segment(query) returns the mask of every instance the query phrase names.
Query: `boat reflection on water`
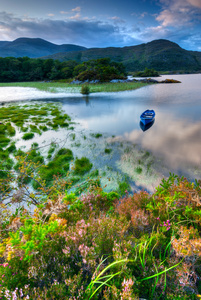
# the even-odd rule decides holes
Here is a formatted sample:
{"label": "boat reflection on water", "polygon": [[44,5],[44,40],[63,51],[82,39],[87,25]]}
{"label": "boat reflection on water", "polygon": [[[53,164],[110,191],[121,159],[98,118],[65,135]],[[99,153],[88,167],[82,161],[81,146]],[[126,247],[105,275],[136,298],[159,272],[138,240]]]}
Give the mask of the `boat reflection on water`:
{"label": "boat reflection on water", "polygon": [[145,125],[141,120],[139,124],[140,125],[140,129],[141,128],[143,132],[147,130],[152,127],[155,121],[155,119],[152,120],[152,121]]}

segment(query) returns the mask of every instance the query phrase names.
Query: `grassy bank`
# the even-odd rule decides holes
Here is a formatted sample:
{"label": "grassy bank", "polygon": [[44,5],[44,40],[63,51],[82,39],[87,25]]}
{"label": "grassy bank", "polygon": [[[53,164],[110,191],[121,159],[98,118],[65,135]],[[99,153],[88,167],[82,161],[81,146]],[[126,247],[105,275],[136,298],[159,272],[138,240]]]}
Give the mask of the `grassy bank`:
{"label": "grassy bank", "polygon": [[[83,85],[58,82],[17,82],[13,83],[0,83],[0,87],[7,87],[11,86],[18,87],[28,87],[35,88],[39,90],[44,91],[55,93],[60,92],[69,92],[67,93],[81,92],[81,86]],[[148,85],[147,83],[129,82],[122,82],[117,83],[106,83],[88,84],[88,85],[90,89],[90,93],[101,92],[116,92],[121,91],[132,90],[140,88]]]}

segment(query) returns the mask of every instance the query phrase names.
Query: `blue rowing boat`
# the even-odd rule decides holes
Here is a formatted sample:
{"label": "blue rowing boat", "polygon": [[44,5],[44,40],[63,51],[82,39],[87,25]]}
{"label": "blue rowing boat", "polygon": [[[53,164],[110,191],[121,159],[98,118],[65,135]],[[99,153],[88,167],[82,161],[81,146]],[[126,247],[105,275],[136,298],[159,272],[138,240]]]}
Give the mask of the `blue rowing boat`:
{"label": "blue rowing boat", "polygon": [[141,120],[139,124],[140,125],[140,129],[141,128],[143,132],[149,130],[147,129],[151,128],[155,121],[155,119],[153,119],[153,121],[145,125],[144,122],[143,124]]}
{"label": "blue rowing boat", "polygon": [[153,110],[149,110],[149,109],[145,111],[141,114],[140,118],[141,120],[141,122],[145,125],[146,125],[150,123],[152,123],[155,118],[155,111]]}

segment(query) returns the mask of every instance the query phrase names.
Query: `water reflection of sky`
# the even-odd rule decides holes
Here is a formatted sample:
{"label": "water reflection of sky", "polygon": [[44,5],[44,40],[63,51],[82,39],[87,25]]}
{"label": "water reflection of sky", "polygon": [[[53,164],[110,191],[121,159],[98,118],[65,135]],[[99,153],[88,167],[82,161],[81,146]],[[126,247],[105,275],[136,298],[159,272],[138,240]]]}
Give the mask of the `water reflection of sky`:
{"label": "water reflection of sky", "polygon": [[[86,97],[73,99],[62,99],[63,107],[66,112],[70,111],[83,126],[88,129],[99,132],[106,132],[112,135],[116,135],[132,142],[140,145],[144,148],[151,151],[156,155],[161,155],[171,169],[181,169],[181,164],[187,168],[191,165],[201,167],[201,89],[200,85],[201,79],[201,74],[196,75],[173,75],[165,76],[165,78],[174,78],[180,80],[182,84],[163,84],[150,86],[134,91],[123,92],[97,95],[90,95],[88,99]],[[144,133],[139,126],[139,120],[140,114],[146,109],[154,109],[156,113],[156,120],[154,125]]]}
{"label": "water reflection of sky", "polygon": [[[96,132],[100,132],[118,136],[124,139],[140,145],[144,148],[151,151],[156,155],[160,155],[171,169],[181,169],[181,165],[187,169],[191,165],[195,165],[201,170],[201,88],[200,84],[201,80],[201,74],[195,75],[169,75],[158,78],[160,80],[167,78],[173,78],[183,82],[179,84],[161,84],[151,85],[134,91],[130,91],[114,93],[108,93],[90,94],[88,98],[78,94],[74,95],[70,94],[57,94],[55,99],[53,94],[40,92],[40,96],[35,90],[30,97],[30,90],[23,91],[22,88],[1,88],[0,101],[20,100],[20,95],[24,99],[38,99],[42,98],[62,102],[64,111],[69,114],[75,117],[75,121],[79,122],[85,128]],[[140,119],[140,114],[147,109],[154,109],[156,113],[156,119],[154,125],[148,130],[144,132],[140,129],[139,123]],[[10,90],[10,95],[5,93]]]}

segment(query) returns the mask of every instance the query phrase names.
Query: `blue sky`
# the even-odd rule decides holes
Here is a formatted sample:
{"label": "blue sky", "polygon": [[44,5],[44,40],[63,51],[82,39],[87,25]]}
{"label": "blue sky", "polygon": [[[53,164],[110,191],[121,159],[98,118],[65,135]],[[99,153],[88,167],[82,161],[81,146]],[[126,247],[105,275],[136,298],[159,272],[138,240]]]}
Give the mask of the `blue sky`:
{"label": "blue sky", "polygon": [[163,38],[177,43],[185,49],[201,51],[201,0],[118,0],[45,0],[0,0],[0,41],[11,41],[19,37],[29,37],[34,38],[39,37],[57,44],[75,44],[87,47],[107,47],[111,46],[118,47],[136,45],[154,40]]}

